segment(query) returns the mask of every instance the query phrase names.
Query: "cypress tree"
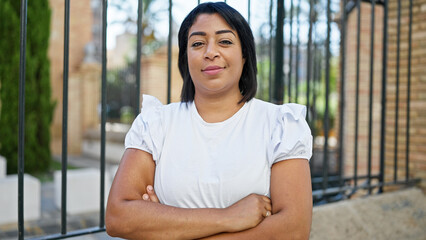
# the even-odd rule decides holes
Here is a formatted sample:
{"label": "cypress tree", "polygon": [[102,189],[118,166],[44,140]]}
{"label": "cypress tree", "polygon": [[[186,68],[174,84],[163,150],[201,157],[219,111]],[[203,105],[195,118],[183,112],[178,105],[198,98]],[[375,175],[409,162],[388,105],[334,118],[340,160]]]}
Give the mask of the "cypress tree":
{"label": "cypress tree", "polygon": [[[52,120],[54,105],[51,99],[50,74],[50,64],[47,56],[50,30],[50,9],[47,0],[28,1],[27,35],[26,54],[25,107],[25,172],[31,173],[40,172],[47,170],[51,161],[50,144],[50,125]],[[14,0],[0,0],[0,7],[0,105],[0,154],[6,157],[8,174],[17,173],[18,131],[19,82],[20,30],[20,1]]]}

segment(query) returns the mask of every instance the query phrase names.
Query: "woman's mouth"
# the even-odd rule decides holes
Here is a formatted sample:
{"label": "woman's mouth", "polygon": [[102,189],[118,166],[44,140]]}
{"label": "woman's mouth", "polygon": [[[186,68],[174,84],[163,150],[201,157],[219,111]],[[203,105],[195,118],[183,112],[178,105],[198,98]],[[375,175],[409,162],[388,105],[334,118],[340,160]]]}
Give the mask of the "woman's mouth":
{"label": "woman's mouth", "polygon": [[219,73],[223,70],[224,70],[224,67],[216,66],[209,66],[202,70],[203,73],[205,73],[209,75],[215,75]]}

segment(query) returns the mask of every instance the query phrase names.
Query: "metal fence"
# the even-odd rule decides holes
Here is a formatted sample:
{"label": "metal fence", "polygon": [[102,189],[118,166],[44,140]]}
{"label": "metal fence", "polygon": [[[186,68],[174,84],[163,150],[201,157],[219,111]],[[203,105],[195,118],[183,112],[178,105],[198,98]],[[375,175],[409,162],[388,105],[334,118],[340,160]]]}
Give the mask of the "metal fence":
{"label": "metal fence", "polygon": [[[383,192],[383,186],[397,184],[411,184],[417,180],[409,178],[409,152],[411,53],[411,45],[413,0],[409,2],[409,39],[408,72],[406,127],[406,158],[399,161],[406,161],[406,177],[402,180],[397,179],[397,170],[398,160],[395,152],[394,167],[395,174],[392,182],[385,182],[385,132],[387,127],[398,127],[398,112],[395,126],[386,126],[385,119],[386,115],[387,97],[388,10],[389,0],[373,1],[349,0],[336,1],[328,0],[270,0],[269,5],[269,16],[265,16],[265,31],[256,37],[259,63],[259,97],[279,104],[286,102],[298,102],[306,105],[308,109],[307,119],[315,136],[321,135],[322,143],[315,149],[311,163],[319,162],[319,168],[312,167],[313,198],[316,204],[347,198],[360,189],[366,189],[369,195],[374,191]],[[336,75],[333,71],[345,72],[347,52],[347,31],[357,31],[356,72],[360,73],[360,28],[361,2],[368,2],[371,6],[371,30],[375,25],[375,8],[384,8],[382,49],[374,49],[375,31],[370,31],[370,62],[368,130],[368,154],[367,175],[361,175],[357,172],[358,166],[358,137],[353,143],[344,142],[345,122],[345,87],[347,83],[344,74]],[[107,119],[107,89],[106,50],[107,10],[107,0],[102,0],[102,61],[101,110],[100,199],[99,226],[72,232],[67,232],[67,170],[68,75],[70,16],[70,0],[65,0],[64,37],[62,161],[62,187],[61,232],[53,235],[37,237],[40,239],[59,239],[105,231],[105,191],[105,127]],[[26,32],[27,0],[21,0],[21,39],[19,109],[18,194],[18,221],[19,239],[24,239],[24,215],[23,211],[24,187],[24,134],[25,124],[24,120]],[[381,51],[383,56],[382,64],[380,140],[380,174],[373,174],[371,168],[372,162],[373,92],[374,51]],[[168,75],[168,102],[171,97],[172,19],[173,0],[169,0]],[[138,21],[136,66],[141,66],[142,35],[141,30],[143,0],[138,0]],[[336,128],[338,144],[330,149],[331,142],[330,129],[336,118],[340,119]],[[346,27],[349,14],[357,14],[358,28],[353,30]],[[400,45],[400,32],[401,8],[398,8],[398,52],[397,75],[399,79]],[[359,133],[359,97],[354,100],[356,105],[355,122],[355,134]],[[344,151],[348,148],[355,148],[355,159],[344,159]],[[354,173],[350,176],[344,173],[344,165],[351,161],[354,165]],[[140,93],[140,70],[136,67],[136,90]],[[248,22],[251,20],[251,1],[248,0]],[[135,99],[136,108],[139,109],[140,97],[137,93]],[[395,146],[398,139],[398,131],[395,131]],[[357,91],[359,91],[359,74],[357,74]],[[331,98],[333,93],[338,94],[338,99]],[[397,95],[400,88],[397,78]],[[363,179],[364,184],[358,184]],[[338,109],[331,109],[333,105]],[[398,102],[395,110],[398,111]]]}

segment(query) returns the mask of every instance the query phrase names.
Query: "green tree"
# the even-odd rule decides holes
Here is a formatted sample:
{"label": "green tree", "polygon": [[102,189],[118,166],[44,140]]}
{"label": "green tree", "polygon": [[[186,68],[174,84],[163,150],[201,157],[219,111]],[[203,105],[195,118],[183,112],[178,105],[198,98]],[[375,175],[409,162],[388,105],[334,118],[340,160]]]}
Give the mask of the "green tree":
{"label": "green tree", "polygon": [[[50,126],[53,114],[54,104],[51,99],[50,74],[50,64],[47,56],[50,30],[50,9],[47,0],[38,0],[36,1],[28,1],[26,60],[25,110],[25,172],[33,173],[47,170],[51,161],[50,144]],[[18,132],[19,78],[20,37],[20,1],[12,0],[0,0],[0,100],[1,104],[0,115],[0,155],[7,157],[7,173],[17,173]]]}

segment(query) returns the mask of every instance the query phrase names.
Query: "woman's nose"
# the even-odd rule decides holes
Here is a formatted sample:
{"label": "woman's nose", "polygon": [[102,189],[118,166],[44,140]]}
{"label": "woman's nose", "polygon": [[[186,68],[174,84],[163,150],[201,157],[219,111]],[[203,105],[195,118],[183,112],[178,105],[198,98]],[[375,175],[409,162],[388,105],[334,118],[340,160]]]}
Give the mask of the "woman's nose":
{"label": "woman's nose", "polygon": [[218,51],[217,46],[214,45],[216,44],[208,44],[204,55],[205,58],[212,60],[217,57],[219,56],[219,52]]}

